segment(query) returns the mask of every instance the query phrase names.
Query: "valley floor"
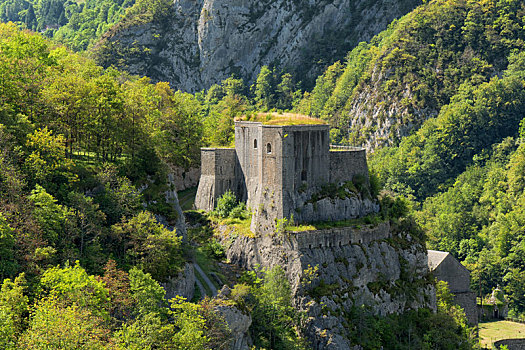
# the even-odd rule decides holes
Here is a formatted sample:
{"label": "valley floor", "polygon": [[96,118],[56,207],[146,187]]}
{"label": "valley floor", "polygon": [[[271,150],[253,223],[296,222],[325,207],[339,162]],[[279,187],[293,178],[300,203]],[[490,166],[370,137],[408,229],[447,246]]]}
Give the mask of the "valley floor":
{"label": "valley floor", "polygon": [[496,341],[503,339],[525,338],[525,324],[515,322],[505,321],[492,321],[490,322],[484,322],[479,324],[479,335],[480,341],[482,348],[489,348],[490,350],[492,344]]}

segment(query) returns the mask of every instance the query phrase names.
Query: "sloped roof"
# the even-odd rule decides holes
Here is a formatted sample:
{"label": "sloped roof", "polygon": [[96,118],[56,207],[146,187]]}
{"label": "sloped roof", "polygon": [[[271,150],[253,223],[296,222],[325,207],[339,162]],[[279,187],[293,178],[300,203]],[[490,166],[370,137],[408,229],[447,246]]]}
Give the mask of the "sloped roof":
{"label": "sloped roof", "polygon": [[440,265],[450,253],[448,252],[438,251],[432,250],[428,250],[428,267],[430,271],[432,271]]}

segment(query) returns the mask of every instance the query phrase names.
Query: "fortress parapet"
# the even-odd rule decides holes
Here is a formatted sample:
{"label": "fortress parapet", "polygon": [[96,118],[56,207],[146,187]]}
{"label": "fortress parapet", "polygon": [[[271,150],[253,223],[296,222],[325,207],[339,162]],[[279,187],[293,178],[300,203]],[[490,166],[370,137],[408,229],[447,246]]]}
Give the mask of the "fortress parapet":
{"label": "fortress parapet", "polygon": [[[320,212],[312,213],[313,198],[328,184],[341,185],[354,179],[357,174],[368,184],[368,171],[365,149],[359,148],[330,150],[329,125],[265,125],[259,122],[243,122],[235,122],[235,148],[202,148],[202,173],[196,199],[196,208],[208,211],[213,210],[216,199],[228,190],[233,191],[239,200],[245,201],[254,213],[252,220],[252,231],[267,232],[274,230],[276,220],[294,217],[295,222],[334,220],[334,212],[330,213],[330,205],[324,205],[326,213]],[[366,214],[367,206],[352,210],[357,204],[349,198],[334,198],[333,210],[341,211],[342,215],[335,215],[338,220],[349,219]],[[306,215],[302,211],[303,206],[307,211],[311,214]]]}
{"label": "fortress parapet", "polygon": [[310,250],[318,248],[335,248],[347,246],[353,244],[363,244],[368,245],[372,242],[386,239],[391,237],[390,226],[389,222],[383,222],[376,226],[364,227],[349,227],[333,228],[300,232],[290,232],[290,242],[294,248],[300,251]]}

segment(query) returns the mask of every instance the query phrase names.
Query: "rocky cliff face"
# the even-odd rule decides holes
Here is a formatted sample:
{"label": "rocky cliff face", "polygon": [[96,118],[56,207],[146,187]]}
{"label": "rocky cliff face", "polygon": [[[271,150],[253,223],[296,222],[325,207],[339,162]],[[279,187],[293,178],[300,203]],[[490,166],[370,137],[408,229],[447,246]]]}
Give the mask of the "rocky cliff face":
{"label": "rocky cliff face", "polygon": [[396,1],[392,0],[310,0],[306,1],[288,0],[173,0],[173,13],[148,21],[125,20],[107,33],[97,47],[96,52],[100,62],[106,66],[112,65],[125,69],[134,74],[146,75],[157,81],[169,81],[176,88],[188,91],[194,91],[206,88],[234,74],[253,82],[262,65],[271,65],[300,74],[299,79],[305,81],[314,79],[329,64],[344,57],[347,52],[360,41],[367,40],[385,28],[393,19],[406,13],[419,4],[419,0]]}
{"label": "rocky cliff face", "polygon": [[[332,236],[319,232],[318,242],[314,242],[317,237],[311,232],[308,244],[300,244],[300,237],[288,236],[264,236],[259,238],[237,237],[224,239],[228,242],[227,257],[233,262],[239,264],[246,268],[254,268],[257,264],[268,268],[279,265],[284,268],[291,283],[297,308],[306,311],[308,318],[306,322],[306,335],[316,349],[350,349],[353,345],[349,339],[349,333],[347,315],[354,309],[365,309],[377,315],[384,315],[418,309],[422,307],[435,308],[435,294],[428,271],[426,250],[423,241],[414,235],[414,231],[409,222],[392,225],[384,223],[374,227],[360,227],[345,230],[349,236],[346,240],[341,236],[338,242],[331,240]],[[300,235],[305,233],[298,232],[292,235]]]}

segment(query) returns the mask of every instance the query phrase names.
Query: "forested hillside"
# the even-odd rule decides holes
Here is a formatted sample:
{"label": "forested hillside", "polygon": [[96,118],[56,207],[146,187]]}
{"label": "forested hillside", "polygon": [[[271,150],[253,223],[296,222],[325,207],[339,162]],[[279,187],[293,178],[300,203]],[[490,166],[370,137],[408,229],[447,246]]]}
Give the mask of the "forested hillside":
{"label": "forested hillside", "polygon": [[299,104],[297,110],[327,119],[335,128],[332,133],[334,141],[365,145],[375,151],[371,156],[371,168],[386,189],[411,198],[414,215],[428,235],[430,248],[450,251],[472,271],[472,290],[481,290],[486,296],[499,284],[508,296],[514,313],[520,314],[525,311],[523,292],[525,277],[524,233],[525,229],[523,171],[523,147],[525,107],[525,56],[523,50],[525,36],[524,25],[525,2],[516,0],[504,1],[472,1],[438,0],[426,3],[395,23],[368,43],[363,43],[349,53],[345,62],[335,64],[318,78],[316,86]]}
{"label": "forested hillside", "polygon": [[47,36],[55,39],[73,49],[79,51],[86,50],[90,45],[113,25],[119,21],[127,8],[131,7],[136,2],[132,0],[90,0],[84,1],[62,0],[0,0],[0,22],[16,22],[23,23],[26,28],[42,33]]}
{"label": "forested hillside", "polygon": [[369,1],[331,0],[316,0],[305,2],[279,0],[247,1],[243,2],[206,0],[154,0],[126,13],[124,20],[109,30],[98,43],[94,51],[98,61],[103,67],[114,66],[133,74],[146,75],[155,81],[168,81],[176,88],[185,91],[201,91],[233,75],[244,80],[249,84],[253,83],[262,66],[267,66],[290,73],[309,90],[317,75],[336,60],[341,58],[360,41],[367,40],[385,28],[394,19],[408,12],[419,4],[420,0],[373,0]]}
{"label": "forested hillside", "polygon": [[[184,267],[185,255],[181,237],[158,223],[153,213],[163,215],[171,223],[177,220],[177,214],[169,204],[163,205],[166,182],[167,161],[186,165],[199,143],[199,124],[191,125],[193,96],[172,92],[166,84],[151,85],[146,79],[133,78],[112,70],[104,71],[93,62],[54,45],[37,35],[21,32],[11,25],[0,25],[0,230],[0,278],[3,282],[0,295],[0,349],[32,348],[98,348],[142,348],[161,339],[172,346],[202,349],[209,340],[202,306],[178,300],[170,311],[165,307],[164,291],[158,284],[177,274]],[[177,324],[168,322],[168,317],[181,317]],[[137,329],[150,326],[151,331],[137,333]],[[197,140],[190,138],[196,132]]]}
{"label": "forested hillside", "polygon": [[477,87],[495,77],[500,77],[507,67],[512,54],[523,50],[525,34],[523,30],[523,1],[458,1],[438,0],[426,3],[392,24],[368,43],[362,43],[348,54],[346,61],[334,64],[318,79],[315,88],[302,102],[299,110],[307,114],[323,117],[341,130],[342,134],[350,143],[366,145],[370,149],[386,144],[397,144],[401,139],[420,127],[425,120],[440,114],[456,95],[461,96],[469,86]]}
{"label": "forested hillside", "polygon": [[[196,295],[193,302],[177,298],[168,301],[162,284],[168,283],[194,259],[208,261],[224,258],[224,249],[212,238],[209,224],[189,231],[186,243],[179,232],[168,229],[180,219],[173,205],[166,201],[166,192],[173,191],[166,178],[172,166],[189,167],[199,163],[199,146],[208,144],[227,145],[233,141],[233,119],[244,114],[249,119],[256,111],[276,108],[289,109],[298,101],[300,94],[287,74],[282,75],[264,66],[253,89],[246,88],[242,80],[230,78],[206,92],[193,95],[173,91],[167,83],[152,84],[148,79],[97,66],[93,61],[53,43],[36,34],[18,30],[15,25],[0,24],[0,203],[0,349],[231,349],[235,329],[228,328],[225,315],[240,315],[251,322],[250,336],[257,348],[304,349],[309,346],[301,336],[302,314],[293,308],[288,279],[280,267],[237,274],[227,281],[231,288],[227,294],[211,299]],[[434,347],[449,343],[469,350],[472,340],[464,318],[452,303],[446,288],[440,288],[438,310],[435,314],[426,309],[384,318],[366,314],[366,318],[354,314],[357,328],[348,328],[355,339],[366,339],[367,349],[399,339],[398,348],[419,344]],[[232,210],[238,215],[247,215],[244,208]],[[411,337],[407,343],[403,335],[408,330]]]}

